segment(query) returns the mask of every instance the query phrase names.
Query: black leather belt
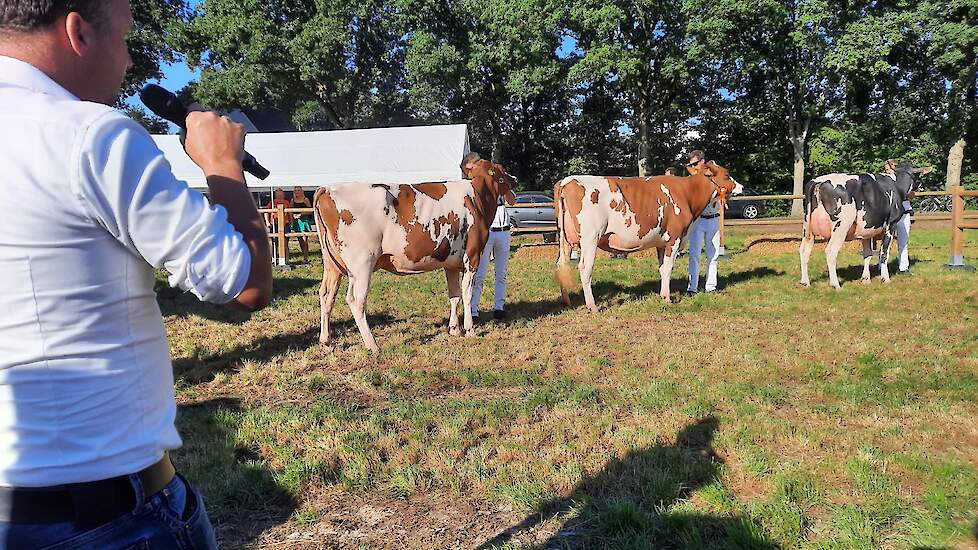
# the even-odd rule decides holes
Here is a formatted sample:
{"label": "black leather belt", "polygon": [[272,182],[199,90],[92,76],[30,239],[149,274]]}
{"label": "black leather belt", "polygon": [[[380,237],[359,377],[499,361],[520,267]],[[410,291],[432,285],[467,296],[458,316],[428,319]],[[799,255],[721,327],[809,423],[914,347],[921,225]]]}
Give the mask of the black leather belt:
{"label": "black leather belt", "polygon": [[[22,488],[0,487],[0,522],[36,524],[71,522],[81,526],[94,526],[107,523],[135,509],[138,501],[134,486],[127,475],[98,481],[40,488]],[[167,453],[161,460],[137,473],[142,487],[143,499],[149,498],[163,489],[174,478],[175,470]]]}
{"label": "black leather belt", "polygon": [[492,232],[496,232],[507,231],[511,230],[509,225],[501,227],[491,227],[490,230]]}
{"label": "black leather belt", "polygon": [[713,219],[719,217],[719,216],[718,212],[717,214],[707,215],[701,215],[700,218],[705,219]]}

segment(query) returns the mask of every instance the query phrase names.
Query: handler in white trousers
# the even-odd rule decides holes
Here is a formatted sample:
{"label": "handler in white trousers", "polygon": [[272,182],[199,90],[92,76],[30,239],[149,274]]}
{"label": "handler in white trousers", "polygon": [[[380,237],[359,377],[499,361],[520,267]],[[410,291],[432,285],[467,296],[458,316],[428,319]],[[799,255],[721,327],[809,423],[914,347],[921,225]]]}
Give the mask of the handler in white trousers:
{"label": "handler in white trousers", "polygon": [[[693,293],[698,291],[700,268],[700,254],[706,244],[707,272],[705,288],[705,292],[713,292],[717,289],[718,262],[720,246],[719,220],[720,206],[718,201],[715,199],[710,202],[690,229],[688,234],[689,250],[689,262],[688,266],[689,280],[687,291]],[[705,164],[705,153],[700,150],[695,150],[690,153],[686,168],[690,175],[697,175]]]}
{"label": "handler in white trousers", "polygon": [[[507,272],[510,249],[511,235],[509,213],[505,206],[503,197],[499,197],[495,217],[492,223],[487,243],[481,257],[480,263],[474,281],[472,308],[473,318],[478,317],[478,305],[491,259],[495,264],[495,279],[493,315],[493,319],[501,319],[505,317],[504,308],[507,280]],[[514,201],[508,196],[505,201],[513,205]]]}
{"label": "handler in white trousers", "polygon": [[[908,200],[903,201],[902,206],[904,210],[904,216],[897,222],[896,231],[899,263],[898,268],[900,273],[909,273],[910,269],[908,248],[911,226],[912,206],[908,196]],[[895,179],[895,173],[897,165],[897,160],[893,159],[888,159],[884,167],[884,172]]]}

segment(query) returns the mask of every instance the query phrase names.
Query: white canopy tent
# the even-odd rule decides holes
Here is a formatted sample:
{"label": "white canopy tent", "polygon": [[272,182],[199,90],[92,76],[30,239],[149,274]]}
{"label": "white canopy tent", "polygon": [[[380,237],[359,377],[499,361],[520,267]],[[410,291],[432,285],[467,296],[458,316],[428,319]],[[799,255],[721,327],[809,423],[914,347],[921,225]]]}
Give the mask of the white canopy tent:
{"label": "white canopy tent", "polygon": [[[350,182],[375,183],[417,183],[461,179],[459,165],[463,156],[470,151],[466,124],[329,131],[251,134],[246,139],[246,149],[272,174],[264,181],[246,174],[247,186],[256,191],[277,187],[290,188],[297,185],[308,188]],[[154,135],[153,139],[171,165],[175,175],[196,189],[206,189],[206,182],[200,170],[187,156],[176,135]]]}

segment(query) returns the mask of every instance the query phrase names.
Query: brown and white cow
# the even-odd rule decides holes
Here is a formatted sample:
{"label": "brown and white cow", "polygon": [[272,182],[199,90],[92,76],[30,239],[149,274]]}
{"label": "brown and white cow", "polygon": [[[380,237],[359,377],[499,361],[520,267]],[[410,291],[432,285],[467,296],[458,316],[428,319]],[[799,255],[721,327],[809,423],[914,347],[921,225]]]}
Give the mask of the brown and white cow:
{"label": "brown and white cow", "polygon": [[737,183],[730,178],[726,169],[710,160],[699,174],[687,177],[661,176],[642,178],[628,178],[585,176],[568,177],[555,184],[554,193],[560,239],[560,253],[557,261],[556,274],[564,302],[570,306],[569,291],[571,284],[570,252],[573,247],[580,250],[579,270],[586,304],[593,313],[597,311],[591,288],[591,277],[598,248],[611,252],[632,252],[657,247],[660,262],[661,296],[666,302],[670,301],[670,276],[681,242],[691,224],[711,201],[718,198],[722,201],[734,191]]}
{"label": "brown and white cow", "polygon": [[320,292],[321,312],[320,342],[328,345],[330,341],[329,318],[343,275],[350,277],[346,299],[366,347],[376,352],[378,348],[366,321],[366,303],[371,274],[380,268],[398,275],[416,274],[445,269],[450,299],[449,329],[452,335],[459,335],[457,309],[460,299],[463,303],[464,327],[467,335],[474,335],[470,303],[472,297],[473,281],[497,206],[497,198],[512,192],[515,181],[502,166],[480,159],[467,165],[470,180],[415,184],[347,184],[317,190],[314,199],[315,216],[323,251],[324,277]]}

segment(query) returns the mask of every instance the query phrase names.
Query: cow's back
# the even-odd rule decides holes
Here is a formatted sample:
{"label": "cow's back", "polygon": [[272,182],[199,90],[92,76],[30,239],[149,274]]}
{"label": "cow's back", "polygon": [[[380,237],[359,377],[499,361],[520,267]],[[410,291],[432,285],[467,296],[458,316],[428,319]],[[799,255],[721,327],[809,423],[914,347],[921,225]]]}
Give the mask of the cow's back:
{"label": "cow's back", "polygon": [[[454,268],[461,267],[461,256],[465,249],[465,236],[473,221],[472,204],[474,194],[470,181],[458,181],[415,184],[344,184],[329,188],[316,203],[322,212],[323,221],[335,236],[328,244],[339,251],[345,263],[374,259],[376,267],[400,274],[418,273],[446,267]],[[335,212],[335,216],[330,216],[329,211]]]}
{"label": "cow's back", "polygon": [[600,235],[599,247],[611,251],[634,251],[652,247],[659,247],[681,236],[697,213],[691,212],[687,201],[680,197],[683,178],[664,176],[637,178],[586,176],[570,176],[559,182],[555,188],[555,197],[560,196],[558,211],[563,218],[564,231],[570,243],[575,245],[582,235]]}

